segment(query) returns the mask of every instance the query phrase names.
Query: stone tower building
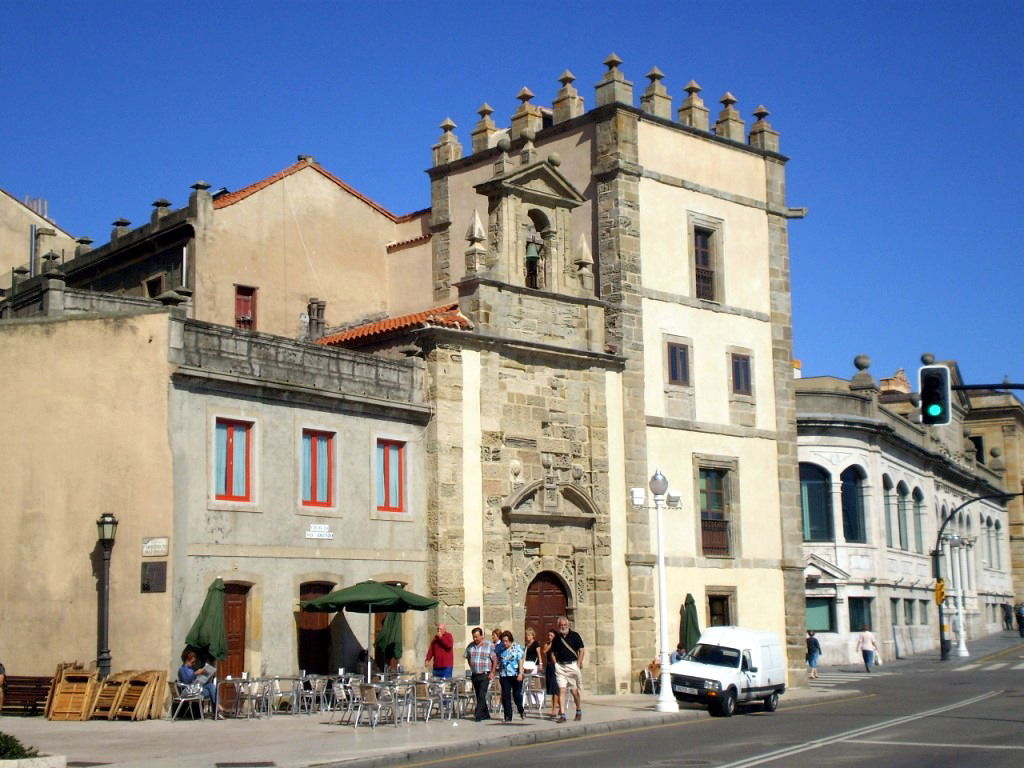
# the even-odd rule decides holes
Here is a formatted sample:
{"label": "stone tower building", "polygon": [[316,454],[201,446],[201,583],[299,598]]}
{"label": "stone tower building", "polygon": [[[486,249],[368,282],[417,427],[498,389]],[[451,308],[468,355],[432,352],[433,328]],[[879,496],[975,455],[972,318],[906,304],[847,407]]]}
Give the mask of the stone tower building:
{"label": "stone tower building", "polygon": [[667,512],[666,563],[673,638],[686,592],[703,604],[703,621],[759,626],[788,635],[794,680],[802,667],[803,595],[793,394],[787,222],[804,213],[785,204],[784,157],[762,106],[748,137],[731,93],[712,129],[696,82],[674,120],[660,70],[652,69],[639,107],[614,53],[595,92],[596,106],[588,112],[568,70],[550,108],[538,106],[524,87],[507,129],[498,130],[491,105],[483,104],[467,156],[448,118],[433,152],[428,236],[433,310],[345,328],[320,342],[424,357],[435,415],[425,435],[431,486],[428,514],[431,586],[450,625],[548,629],[557,613],[567,612],[587,641],[597,690],[622,690],[656,654],[656,553],[651,507],[631,505],[629,488],[645,488],[656,467],[668,476],[684,510]]}

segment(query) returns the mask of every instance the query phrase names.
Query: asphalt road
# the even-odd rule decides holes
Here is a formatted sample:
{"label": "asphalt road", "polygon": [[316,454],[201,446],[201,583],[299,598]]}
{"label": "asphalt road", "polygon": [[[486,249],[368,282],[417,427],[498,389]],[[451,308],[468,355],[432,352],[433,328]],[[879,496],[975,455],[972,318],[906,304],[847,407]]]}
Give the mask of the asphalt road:
{"label": "asphalt road", "polygon": [[532,746],[492,750],[445,761],[411,762],[406,766],[444,766],[500,768],[555,764],[577,768],[668,767],[744,768],[764,765],[791,768],[839,766],[928,767],[973,766],[1018,768],[1024,757],[1024,659],[1019,652],[962,670],[933,660],[902,666],[898,670],[847,678],[838,684],[861,692],[850,698],[815,704],[786,706],[785,696],[777,712],[771,714],[752,710],[727,719],[704,717],[698,720]]}

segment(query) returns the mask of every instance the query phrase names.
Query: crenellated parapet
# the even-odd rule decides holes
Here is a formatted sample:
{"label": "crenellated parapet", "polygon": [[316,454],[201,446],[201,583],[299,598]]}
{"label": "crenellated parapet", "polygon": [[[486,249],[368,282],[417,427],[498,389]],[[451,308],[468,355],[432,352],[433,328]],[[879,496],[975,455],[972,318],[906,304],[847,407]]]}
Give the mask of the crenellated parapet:
{"label": "crenellated parapet", "polygon": [[[666,76],[656,65],[645,74],[650,83],[639,97],[639,106],[634,103],[633,82],[628,80],[621,68],[622,59],[612,52],[604,61],[606,71],[595,87],[596,108],[619,105],[637,110],[654,118],[769,152],[779,153],[779,134],[765,119],[770,112],[761,104],[752,113],[756,120],[748,134],[745,120],[736,106],[740,101],[727,90],[719,101],[723,107],[712,125],[708,109],[700,95],[702,88],[695,80],[690,80],[683,89],[686,96],[674,117],[670,91],[663,82]],[[561,84],[549,108],[534,103],[535,93],[525,85],[516,96],[520,103],[510,117],[507,128],[502,129],[492,116],[496,110],[486,102],[477,110],[480,117],[471,132],[472,154],[494,150],[505,136],[513,145],[531,134],[535,139],[546,129],[580,117],[586,113],[585,100],[574,85],[577,77],[567,68],[557,79]],[[433,148],[433,166],[438,167],[462,159],[462,146],[453,132],[455,125],[449,118],[440,125],[444,132]]]}

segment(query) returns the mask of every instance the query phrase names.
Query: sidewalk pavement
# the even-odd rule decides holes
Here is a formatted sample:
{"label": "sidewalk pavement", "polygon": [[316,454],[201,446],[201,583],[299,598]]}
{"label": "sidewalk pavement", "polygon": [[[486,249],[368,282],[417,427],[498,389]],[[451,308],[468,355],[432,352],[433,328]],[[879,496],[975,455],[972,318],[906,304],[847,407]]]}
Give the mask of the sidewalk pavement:
{"label": "sidewalk pavement", "polygon": [[[170,720],[61,722],[35,717],[0,717],[0,730],[45,753],[66,755],[69,768],[101,765],[122,768],[215,768],[219,766],[293,768],[342,766],[349,768],[392,765],[475,752],[666,724],[709,717],[705,709],[685,704],[678,713],[657,713],[655,696],[638,694],[585,696],[583,721],[560,724],[533,714],[506,726],[498,719],[477,723],[467,719],[453,721],[434,719],[427,723],[351,727],[330,722],[330,713],[303,715],[276,715],[270,718],[212,721]],[[972,658],[951,657],[951,666],[977,662],[987,656],[1024,648],[1016,632],[996,634],[972,643]],[[859,695],[857,689],[844,686],[841,690],[803,687],[789,690],[781,698],[780,709]],[[892,662],[894,667],[939,656],[933,652]]]}

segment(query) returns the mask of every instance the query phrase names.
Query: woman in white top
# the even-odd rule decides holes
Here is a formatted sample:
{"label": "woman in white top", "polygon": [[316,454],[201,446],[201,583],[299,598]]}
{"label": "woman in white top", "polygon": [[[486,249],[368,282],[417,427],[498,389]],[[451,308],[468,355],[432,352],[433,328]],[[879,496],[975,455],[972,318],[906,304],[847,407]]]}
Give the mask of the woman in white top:
{"label": "woman in white top", "polygon": [[877,647],[877,642],[873,633],[864,626],[858,636],[856,649],[861,651],[865,667],[867,672],[871,672]]}

